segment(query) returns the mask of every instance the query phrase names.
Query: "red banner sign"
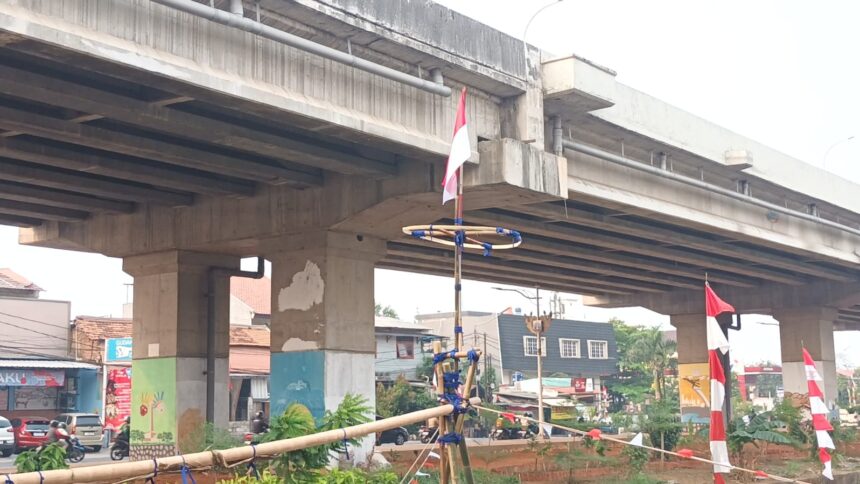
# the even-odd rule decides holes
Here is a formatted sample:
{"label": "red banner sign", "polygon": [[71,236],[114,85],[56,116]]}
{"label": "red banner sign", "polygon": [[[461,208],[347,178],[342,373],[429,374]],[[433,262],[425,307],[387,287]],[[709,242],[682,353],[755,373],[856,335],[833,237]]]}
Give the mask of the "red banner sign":
{"label": "red banner sign", "polygon": [[118,431],[126,419],[130,415],[131,401],[131,368],[115,368],[108,371],[108,379],[106,384],[104,417],[105,415],[105,428]]}

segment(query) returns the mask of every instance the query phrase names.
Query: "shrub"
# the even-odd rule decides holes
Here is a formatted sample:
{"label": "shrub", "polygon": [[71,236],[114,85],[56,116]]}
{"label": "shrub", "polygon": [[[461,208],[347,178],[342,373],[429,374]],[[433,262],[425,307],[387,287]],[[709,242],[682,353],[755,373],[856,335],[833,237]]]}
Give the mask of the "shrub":
{"label": "shrub", "polygon": [[65,448],[58,443],[51,443],[39,449],[34,449],[23,452],[16,458],[15,463],[18,473],[64,469],[69,468],[65,460],[66,454]]}

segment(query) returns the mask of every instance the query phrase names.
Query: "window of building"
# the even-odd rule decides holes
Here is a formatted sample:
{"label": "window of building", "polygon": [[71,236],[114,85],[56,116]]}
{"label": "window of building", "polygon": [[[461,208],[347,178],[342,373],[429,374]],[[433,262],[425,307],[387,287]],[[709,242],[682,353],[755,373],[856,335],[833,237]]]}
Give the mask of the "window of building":
{"label": "window of building", "polygon": [[398,336],[396,339],[396,343],[397,359],[414,359],[414,343],[415,345],[414,337],[405,337]]}
{"label": "window of building", "polygon": [[589,358],[594,359],[608,359],[608,345],[607,341],[596,341],[588,340],[589,350]]}
{"label": "window of building", "polygon": [[560,338],[559,340],[560,352],[561,358],[580,358],[580,340],[578,339]]}
{"label": "window of building", "polygon": [[[524,336],[523,338],[524,356],[537,356],[537,337],[533,336]],[[542,336],[541,341],[542,346],[541,349],[541,356],[546,356],[546,338]]]}

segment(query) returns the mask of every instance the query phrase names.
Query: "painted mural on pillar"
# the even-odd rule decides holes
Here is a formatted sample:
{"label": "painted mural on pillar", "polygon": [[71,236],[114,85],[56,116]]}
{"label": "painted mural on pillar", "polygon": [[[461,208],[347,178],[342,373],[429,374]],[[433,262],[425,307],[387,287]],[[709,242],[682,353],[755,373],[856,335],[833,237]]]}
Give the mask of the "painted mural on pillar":
{"label": "painted mural on pillar", "polygon": [[710,423],[710,380],[708,363],[688,363],[678,365],[680,402],[682,422],[703,423]]}
{"label": "painted mural on pillar", "polygon": [[271,415],[280,415],[291,403],[300,403],[308,408],[316,419],[321,419],[325,411],[324,385],[325,379],[325,351],[301,351],[299,352],[272,353],[271,357],[270,390]]}
{"label": "painted mural on pillar", "polygon": [[[176,358],[154,358],[133,361],[132,370],[134,377],[132,383],[131,414],[131,441],[134,452],[134,447],[155,447],[151,451],[160,455],[162,450],[170,453],[175,449],[176,413],[175,405],[176,401]],[[141,455],[151,453],[138,451],[133,453]]]}

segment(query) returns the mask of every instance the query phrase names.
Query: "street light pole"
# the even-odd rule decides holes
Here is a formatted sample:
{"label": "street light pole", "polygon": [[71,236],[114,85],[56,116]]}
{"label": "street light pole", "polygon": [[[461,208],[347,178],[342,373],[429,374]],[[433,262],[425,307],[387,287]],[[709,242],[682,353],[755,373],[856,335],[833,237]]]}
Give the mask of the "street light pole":
{"label": "street light pole", "polygon": [[827,158],[832,149],[833,149],[837,146],[850,141],[856,137],[853,135],[835,142],[827,149],[824,155],[823,160],[822,168],[825,172],[827,169]]}

